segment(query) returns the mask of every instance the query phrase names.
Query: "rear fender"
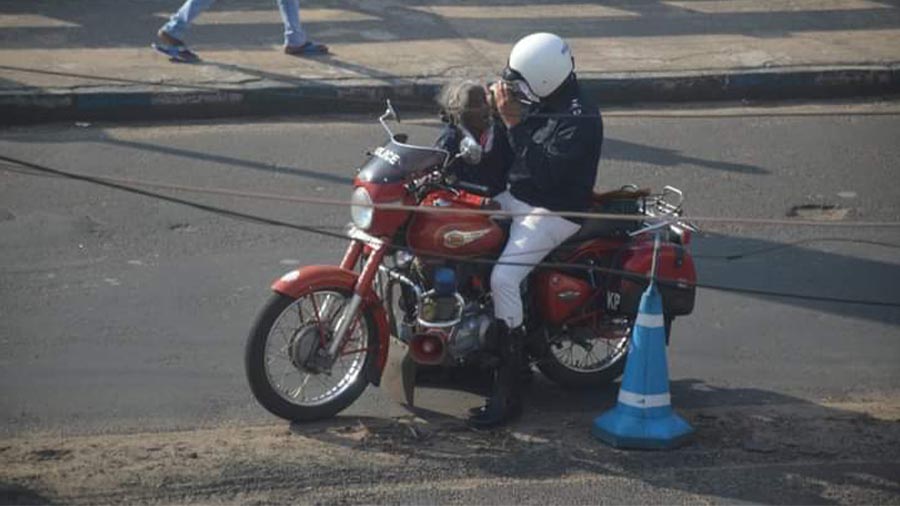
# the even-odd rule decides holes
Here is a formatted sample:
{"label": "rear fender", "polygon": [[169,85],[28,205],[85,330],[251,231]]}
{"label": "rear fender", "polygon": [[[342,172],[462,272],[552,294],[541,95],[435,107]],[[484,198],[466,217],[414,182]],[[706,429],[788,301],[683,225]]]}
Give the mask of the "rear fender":
{"label": "rear fender", "polygon": [[[670,317],[687,315],[693,312],[696,294],[696,271],[692,256],[689,251],[679,244],[664,242],[660,245],[658,260],[658,271],[659,287],[663,301],[664,313]],[[644,241],[627,246],[621,257],[621,264],[613,267],[641,276],[649,275],[653,259],[653,241]],[[640,299],[648,284],[647,280],[630,278],[623,276],[619,281],[618,291],[620,298],[619,311],[628,314],[637,314]]]}
{"label": "rear fender", "polygon": [[[358,273],[335,266],[307,266],[287,273],[272,284],[272,290],[295,299],[311,291],[327,288],[338,288],[353,293],[358,277]],[[390,333],[386,311],[380,300],[373,290],[369,289],[364,292],[363,309],[370,312],[374,320],[377,334],[376,365],[367,371],[368,380],[374,385],[378,386],[388,357]]]}

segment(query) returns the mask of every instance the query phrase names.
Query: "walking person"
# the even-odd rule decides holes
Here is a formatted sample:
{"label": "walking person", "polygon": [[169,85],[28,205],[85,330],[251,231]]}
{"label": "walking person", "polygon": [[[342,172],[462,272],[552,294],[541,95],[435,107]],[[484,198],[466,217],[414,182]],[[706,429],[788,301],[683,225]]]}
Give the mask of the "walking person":
{"label": "walking person", "polygon": [[[216,0],[186,0],[179,10],[171,16],[169,21],[159,29],[157,35],[158,41],[152,44],[153,48],[169,56],[173,61],[184,62],[195,62],[199,60],[198,56],[189,49],[183,39],[186,32],[195,18],[212,5]],[[282,20],[284,24],[284,53],[291,55],[320,55],[328,53],[328,47],[323,44],[310,40],[301,25],[299,9],[299,0],[277,0]]]}

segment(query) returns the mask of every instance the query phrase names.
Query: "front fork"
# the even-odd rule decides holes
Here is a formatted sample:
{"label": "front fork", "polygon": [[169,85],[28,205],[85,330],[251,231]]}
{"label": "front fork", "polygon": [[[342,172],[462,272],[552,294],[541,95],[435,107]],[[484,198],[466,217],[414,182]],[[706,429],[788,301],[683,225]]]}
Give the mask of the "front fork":
{"label": "front fork", "polygon": [[[370,252],[366,258],[354,289],[353,296],[339,317],[334,329],[333,338],[327,350],[328,359],[331,364],[337,359],[339,351],[342,347],[352,323],[356,318],[363,301],[371,294],[372,286],[387,249],[387,245],[383,242],[374,238],[368,241]],[[351,270],[357,263],[362,253],[364,246],[361,240],[354,238],[348,248],[341,263],[341,268]]]}

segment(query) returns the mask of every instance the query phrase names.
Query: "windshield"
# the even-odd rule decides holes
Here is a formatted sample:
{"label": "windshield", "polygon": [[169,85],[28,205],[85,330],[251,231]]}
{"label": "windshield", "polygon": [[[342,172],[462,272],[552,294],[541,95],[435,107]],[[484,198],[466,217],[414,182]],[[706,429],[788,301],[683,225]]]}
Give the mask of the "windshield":
{"label": "windshield", "polygon": [[405,180],[412,175],[433,168],[443,166],[449,156],[448,152],[440,149],[411,145],[392,140],[386,144],[373,150],[371,158],[363,165],[358,175],[359,180],[364,182],[381,183],[393,183]]}

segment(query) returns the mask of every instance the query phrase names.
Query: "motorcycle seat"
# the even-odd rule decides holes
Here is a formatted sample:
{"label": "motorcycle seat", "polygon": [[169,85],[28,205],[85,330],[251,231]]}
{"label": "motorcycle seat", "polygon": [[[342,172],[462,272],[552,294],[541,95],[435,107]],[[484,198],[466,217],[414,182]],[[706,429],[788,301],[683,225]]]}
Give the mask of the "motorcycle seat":
{"label": "motorcycle seat", "polygon": [[[621,189],[593,194],[591,211],[606,214],[640,214],[639,200],[651,194],[650,189],[632,189],[628,186]],[[576,246],[583,242],[597,238],[622,236],[628,232],[638,229],[641,225],[642,221],[599,219],[585,219],[580,230],[564,242],[561,246]]]}
{"label": "motorcycle seat", "polygon": [[638,188],[624,187],[620,189],[603,192],[594,192],[592,198],[592,208],[602,207],[613,201],[629,200],[634,201],[649,196],[651,193],[650,189],[644,188]]}
{"label": "motorcycle seat", "polygon": [[579,231],[565,241],[563,245],[576,245],[589,240],[606,237],[614,237],[623,235],[629,231],[634,230],[640,227],[641,222],[637,220],[633,221],[601,219],[585,219]]}

